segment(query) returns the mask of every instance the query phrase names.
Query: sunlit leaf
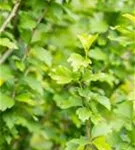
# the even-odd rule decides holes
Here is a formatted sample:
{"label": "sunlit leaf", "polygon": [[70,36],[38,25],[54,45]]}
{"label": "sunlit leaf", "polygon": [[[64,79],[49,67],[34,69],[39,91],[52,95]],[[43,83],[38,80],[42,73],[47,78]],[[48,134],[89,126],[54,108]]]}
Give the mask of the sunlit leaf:
{"label": "sunlit leaf", "polygon": [[12,98],[8,96],[3,93],[0,92],[0,110],[3,111],[4,111],[9,108],[13,107],[15,103],[13,99]]}
{"label": "sunlit leaf", "polygon": [[115,113],[121,117],[127,118],[128,119],[132,119],[133,115],[133,103],[130,101],[126,102],[124,102],[118,105],[116,109],[115,108]]}
{"label": "sunlit leaf", "polygon": [[66,84],[72,81],[72,72],[67,68],[63,66],[58,66],[57,68],[53,69],[51,73],[50,74],[51,78],[55,80],[57,80],[55,81],[59,84]]}
{"label": "sunlit leaf", "polygon": [[93,42],[97,39],[98,35],[99,34],[92,35],[88,34],[90,35],[86,34],[81,34],[83,35],[78,35],[78,37],[85,51],[86,55],[87,55],[88,51],[90,48]]}
{"label": "sunlit leaf", "polygon": [[44,136],[44,134],[39,132],[40,133],[37,133],[33,134],[33,135],[30,142],[31,147],[35,148],[39,150],[39,149],[43,149],[46,148],[47,150],[52,149],[53,143]]}
{"label": "sunlit leaf", "polygon": [[96,102],[97,100],[98,102],[109,110],[111,110],[111,105],[110,101],[107,97],[99,95],[96,95],[95,98]]}
{"label": "sunlit leaf", "polygon": [[106,82],[107,83],[111,86],[113,86],[114,80],[115,82],[115,77],[113,75],[105,73],[100,72],[100,73],[91,74],[90,72],[87,76],[84,75],[85,78],[84,78],[87,82],[94,81]]}
{"label": "sunlit leaf", "polygon": [[84,137],[80,137],[79,139],[73,139],[68,142],[67,141],[66,148],[65,150],[82,150],[83,149],[85,145],[90,144],[90,141]]}
{"label": "sunlit leaf", "polygon": [[24,63],[17,61],[16,62],[16,66],[19,70],[23,72],[25,68],[25,67]]}
{"label": "sunlit leaf", "polygon": [[92,132],[92,137],[94,138],[100,136],[104,136],[111,132],[111,127],[109,126],[110,125],[104,122],[99,122],[98,124],[93,127]]}
{"label": "sunlit leaf", "polygon": [[8,47],[10,49],[18,49],[17,45],[13,42],[12,42],[7,38],[0,38],[0,45],[6,47]]}
{"label": "sunlit leaf", "polygon": [[58,95],[58,94],[54,96],[54,99],[56,103],[60,108],[65,109],[72,107],[78,106],[82,106],[82,102],[80,98],[78,97],[69,96],[64,94]]}
{"label": "sunlit leaf", "polygon": [[50,52],[45,49],[41,47],[35,47],[31,49],[31,55],[43,62],[49,66],[51,66],[52,62],[52,57]]}
{"label": "sunlit leaf", "polygon": [[107,55],[101,50],[97,48],[94,48],[96,49],[92,49],[89,53],[89,56],[94,59],[97,60],[106,61],[107,59]]}
{"label": "sunlit leaf", "polygon": [[42,95],[43,93],[43,89],[41,84],[37,79],[30,76],[28,76],[24,78],[24,80],[28,85],[29,87],[35,91],[36,91]]}
{"label": "sunlit leaf", "polygon": [[20,15],[20,27],[24,29],[28,29],[32,30],[36,25],[36,21],[32,16],[30,13],[27,13],[22,11]]}
{"label": "sunlit leaf", "polygon": [[72,67],[73,67],[73,71],[77,71],[82,68],[86,68],[90,63],[91,65],[91,63],[90,59],[86,59],[84,58],[80,55],[76,53],[75,53],[71,54],[72,55],[68,58],[68,62],[70,62]]}
{"label": "sunlit leaf", "polygon": [[111,149],[110,145],[106,142],[105,137],[99,137],[95,139],[94,140],[93,142],[94,144],[97,148],[99,150],[111,150]]}
{"label": "sunlit leaf", "polygon": [[28,104],[32,106],[36,105],[35,101],[31,99],[30,94],[26,93],[22,94],[21,94],[16,97],[16,99],[20,102],[22,102]]}
{"label": "sunlit leaf", "polygon": [[134,23],[135,23],[135,15],[127,14],[125,14],[122,16],[130,20]]}
{"label": "sunlit leaf", "polygon": [[90,118],[91,114],[91,112],[88,108],[84,107],[81,107],[77,109],[76,113],[81,121],[84,122]]}

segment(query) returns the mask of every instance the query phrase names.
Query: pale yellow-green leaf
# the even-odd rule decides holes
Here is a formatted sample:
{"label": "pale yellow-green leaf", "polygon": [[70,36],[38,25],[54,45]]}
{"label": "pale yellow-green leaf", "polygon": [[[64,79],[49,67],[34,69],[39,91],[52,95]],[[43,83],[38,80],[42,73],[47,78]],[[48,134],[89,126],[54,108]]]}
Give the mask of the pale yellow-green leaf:
{"label": "pale yellow-green leaf", "polygon": [[106,123],[102,121],[101,122],[97,122],[99,123],[95,125],[92,129],[92,130],[91,134],[93,138],[101,136],[105,136],[109,133],[111,132],[111,127]]}
{"label": "pale yellow-green leaf", "polygon": [[61,108],[62,109],[66,109],[71,107],[82,106],[82,102],[80,98],[81,97],[75,97],[64,94],[56,94],[54,97],[54,101],[56,102],[57,106]]}
{"label": "pale yellow-green leaf", "polygon": [[99,150],[111,150],[111,146],[106,142],[105,137],[99,137],[95,139],[94,139],[93,143],[97,148]]}
{"label": "pale yellow-green leaf", "polygon": [[52,57],[50,51],[47,50],[42,47],[39,47],[37,46],[31,49],[31,53],[30,53],[33,57],[38,59],[39,60],[43,62],[50,67],[52,64]]}
{"label": "pale yellow-green leaf", "polygon": [[59,84],[66,84],[72,81],[72,73],[67,67],[61,66],[56,67],[58,68],[53,69],[51,73],[50,74],[51,78],[57,82]]}
{"label": "pale yellow-green leaf", "polygon": [[80,34],[82,35],[78,35],[78,37],[85,51],[85,52],[87,56],[87,53],[91,46],[93,42],[97,39],[98,35],[98,34],[93,35],[89,34]]}
{"label": "pale yellow-green leaf", "polygon": [[89,119],[91,115],[91,112],[88,108],[84,107],[80,107],[82,108],[78,108],[76,112],[76,113],[81,121],[84,122]]}
{"label": "pale yellow-green leaf", "polygon": [[111,110],[111,104],[109,99],[105,96],[100,95],[96,94],[98,95],[95,95],[95,100],[105,107],[109,110]]}
{"label": "pale yellow-green leaf", "polygon": [[4,82],[11,80],[13,77],[10,69],[9,66],[4,65],[0,65],[0,86],[2,86]]}
{"label": "pale yellow-green leaf", "polygon": [[0,110],[3,111],[4,111],[9,108],[13,107],[14,103],[14,100],[10,97],[6,95],[5,94],[0,92]]}
{"label": "pale yellow-green leaf", "polygon": [[132,21],[134,24],[135,22],[135,15],[133,15],[126,13],[128,14],[124,14],[123,16],[128,19]]}
{"label": "pale yellow-green leaf", "polygon": [[77,71],[82,68],[86,68],[90,63],[91,65],[91,63],[90,59],[86,58],[88,59],[83,58],[80,54],[75,53],[71,54],[71,55],[68,59],[67,61],[70,62],[73,69],[73,71]]}
{"label": "pale yellow-green leaf", "polygon": [[21,94],[17,96],[16,97],[17,101],[25,103],[32,106],[36,105],[35,101],[31,99],[30,95],[26,93],[22,94]]}
{"label": "pale yellow-green leaf", "polygon": [[18,49],[17,45],[15,43],[11,41],[7,38],[0,38],[0,45],[6,47],[8,47],[10,49]]}
{"label": "pale yellow-green leaf", "polygon": [[16,62],[16,66],[19,70],[23,72],[25,68],[25,67],[24,63],[17,61]]}
{"label": "pale yellow-green leaf", "polygon": [[79,146],[78,146],[77,150],[84,150],[85,146],[81,145]]}
{"label": "pale yellow-green leaf", "polygon": [[2,86],[4,82],[4,80],[0,79],[0,86]]}

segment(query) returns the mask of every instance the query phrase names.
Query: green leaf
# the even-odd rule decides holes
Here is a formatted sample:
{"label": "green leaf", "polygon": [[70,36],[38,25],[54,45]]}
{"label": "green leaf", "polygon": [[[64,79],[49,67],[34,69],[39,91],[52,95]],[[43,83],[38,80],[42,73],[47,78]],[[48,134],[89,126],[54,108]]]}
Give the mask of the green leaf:
{"label": "green leaf", "polygon": [[23,72],[25,68],[25,67],[24,63],[20,62],[21,61],[16,61],[16,66],[19,70]]}
{"label": "green leaf", "polygon": [[31,49],[31,55],[43,62],[50,67],[52,64],[52,57],[50,52],[45,49],[41,47],[35,47]]}
{"label": "green leaf", "polygon": [[135,15],[127,14],[123,14],[123,18],[124,17],[130,20],[134,23],[135,23]]}
{"label": "green leaf", "polygon": [[78,147],[77,146],[77,150],[84,150],[85,146],[82,146],[82,145]]}
{"label": "green leaf", "polygon": [[17,113],[7,113],[3,115],[3,119],[9,129],[12,129],[13,128],[15,124],[17,119],[16,114]]}
{"label": "green leaf", "polygon": [[91,81],[97,81],[106,82],[111,86],[113,86],[113,82],[115,81],[115,77],[113,75],[105,73],[99,72],[101,73],[90,74],[88,79],[86,80]]}
{"label": "green leaf", "polygon": [[116,131],[120,131],[120,130],[123,126],[123,125],[127,123],[127,120],[123,120],[123,118],[119,118],[115,113],[114,115],[111,119],[110,123],[109,123],[112,129]]}
{"label": "green leaf", "polygon": [[72,67],[73,67],[73,71],[77,71],[82,68],[86,68],[90,63],[91,65],[91,63],[90,59],[84,59],[80,54],[74,53],[72,54],[71,55],[68,59],[68,62],[70,62]]}
{"label": "green leaf", "polygon": [[57,93],[54,97],[54,99],[57,105],[58,106],[63,109],[66,109],[71,107],[82,106],[82,102],[80,98],[80,97],[69,96],[69,95],[64,94],[58,95]]}
{"label": "green leaf", "polygon": [[128,134],[130,138],[133,145],[135,146],[135,137],[134,139],[135,135],[135,128],[133,128]]}
{"label": "green leaf", "polygon": [[73,139],[68,142],[67,141],[66,148],[65,150],[83,150],[84,146],[91,143],[90,142],[86,137],[81,137],[78,139]]}
{"label": "green leaf", "polygon": [[109,110],[111,110],[111,105],[110,101],[107,97],[100,95],[96,95],[95,98],[96,102],[97,100],[98,102]]}
{"label": "green leaf", "polygon": [[106,135],[111,132],[111,127],[109,126],[110,125],[104,122],[100,122],[94,126],[92,130],[92,134],[91,132],[92,136],[92,138],[94,138],[100,136]]}
{"label": "green leaf", "polygon": [[121,117],[125,118],[130,119],[132,120],[133,116],[133,102],[131,101],[126,101],[128,102],[124,102],[116,106],[118,107],[114,110],[115,114],[116,114]]}
{"label": "green leaf", "polygon": [[99,150],[111,150],[111,146],[106,142],[105,137],[99,137],[95,139],[94,139],[93,143],[97,148]]}
{"label": "green leaf", "polygon": [[11,11],[11,7],[8,3],[2,2],[0,2],[0,10],[2,10]]}
{"label": "green leaf", "polygon": [[20,102],[22,102],[32,106],[35,106],[36,105],[35,101],[31,99],[31,95],[28,93],[25,93],[21,94],[17,96],[16,95],[16,99]]}
{"label": "green leaf", "polygon": [[39,129],[40,125],[39,125],[35,122],[31,120],[27,119],[23,116],[19,116],[21,115],[16,113],[18,112],[7,112],[7,113],[3,115],[3,118],[5,122],[9,129],[13,129],[12,128],[16,126],[14,125],[20,125],[27,128],[30,132],[35,132],[39,131]]}
{"label": "green leaf", "polygon": [[6,47],[8,47],[10,49],[18,49],[17,45],[13,42],[12,42],[7,38],[0,38],[0,45]]}
{"label": "green leaf", "polygon": [[57,68],[53,69],[51,73],[50,74],[51,78],[55,80],[57,80],[55,81],[59,84],[66,84],[71,82],[72,80],[72,72],[67,68],[63,66],[58,66]]}
{"label": "green leaf", "polygon": [[83,97],[87,99],[87,101],[91,100],[92,94],[93,94],[90,90],[89,88],[78,88],[78,92],[81,97]]}
{"label": "green leaf", "polygon": [[91,112],[88,108],[84,107],[80,107],[82,108],[78,108],[76,112],[76,113],[81,121],[84,122],[89,119],[91,115]]}
{"label": "green leaf", "polygon": [[101,49],[97,48],[90,50],[89,55],[90,57],[96,60],[105,61],[107,60],[107,56]]}
{"label": "green leaf", "polygon": [[6,140],[8,144],[10,144],[12,139],[12,137],[10,136],[6,136]]}
{"label": "green leaf", "polygon": [[83,35],[78,35],[78,37],[85,51],[86,57],[88,52],[88,51],[90,48],[93,42],[97,39],[98,35],[99,34],[92,35],[88,34],[90,35],[86,34],[81,34]]}
{"label": "green leaf", "polygon": [[15,104],[13,99],[3,93],[0,92],[0,109],[1,111],[5,111],[5,110],[14,106],[14,104]]}
{"label": "green leaf", "polygon": [[129,150],[134,150],[135,148],[134,146],[130,146],[126,149]]}
{"label": "green leaf", "polygon": [[27,29],[32,30],[34,27],[35,29],[35,27],[37,23],[36,21],[28,11],[27,13],[22,11],[20,14],[20,27],[24,29]]}
{"label": "green leaf", "polygon": [[135,95],[134,97],[135,89],[134,89],[128,93],[127,99],[130,101],[135,101]]}
{"label": "green leaf", "polygon": [[29,120],[22,116],[18,116],[16,122],[17,125],[20,125],[27,128],[29,131],[34,133],[35,132],[39,132],[40,124],[39,126],[36,122]]}
{"label": "green leaf", "polygon": [[49,150],[53,149],[53,145],[52,141],[48,140],[45,136],[45,133],[42,131],[41,131],[38,133],[33,134],[30,142],[30,146],[34,149],[39,150]]}
{"label": "green leaf", "polygon": [[71,142],[68,142],[66,145],[66,146],[65,150],[76,150],[77,146],[78,145]]}
{"label": "green leaf", "polygon": [[6,81],[10,80],[14,77],[13,76],[9,67],[5,65],[0,65],[0,86]]}
{"label": "green leaf", "polygon": [[[62,5],[59,4],[55,2],[52,2],[51,5],[49,12],[50,12],[50,17],[54,20],[52,21],[57,21],[61,19],[62,17],[63,12],[63,8]],[[57,15],[58,14],[60,15]]]}
{"label": "green leaf", "polygon": [[39,93],[42,95],[43,95],[43,89],[41,83],[35,78],[31,76],[28,76],[24,78],[24,80],[28,85],[30,88]]}
{"label": "green leaf", "polygon": [[108,25],[105,19],[104,18],[104,13],[100,12],[97,12],[93,14],[95,15],[91,18],[90,19],[90,26],[92,33],[103,33],[107,31],[108,27]]}
{"label": "green leaf", "polygon": [[129,37],[121,35],[122,36],[116,36],[118,37],[111,35],[107,37],[109,38],[109,39],[113,41],[120,42],[118,43],[125,47],[126,46],[130,45],[134,43],[133,38],[132,39]]}

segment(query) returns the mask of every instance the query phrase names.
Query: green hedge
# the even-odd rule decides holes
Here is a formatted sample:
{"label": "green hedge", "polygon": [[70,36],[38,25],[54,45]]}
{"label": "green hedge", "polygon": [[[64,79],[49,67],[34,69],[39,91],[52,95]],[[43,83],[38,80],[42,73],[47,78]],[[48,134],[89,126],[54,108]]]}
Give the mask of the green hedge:
{"label": "green hedge", "polygon": [[135,4],[134,0],[25,0],[0,0],[0,149],[3,150],[135,150]]}

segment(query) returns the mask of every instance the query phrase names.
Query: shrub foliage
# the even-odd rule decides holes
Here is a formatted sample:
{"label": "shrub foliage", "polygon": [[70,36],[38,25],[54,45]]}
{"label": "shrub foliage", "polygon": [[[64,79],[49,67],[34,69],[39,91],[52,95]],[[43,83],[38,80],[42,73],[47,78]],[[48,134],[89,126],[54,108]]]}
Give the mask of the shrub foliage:
{"label": "shrub foliage", "polygon": [[0,149],[3,150],[135,150],[135,76],[134,72],[135,56],[135,5],[134,0],[25,0],[0,0]]}

